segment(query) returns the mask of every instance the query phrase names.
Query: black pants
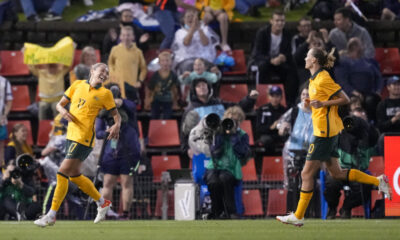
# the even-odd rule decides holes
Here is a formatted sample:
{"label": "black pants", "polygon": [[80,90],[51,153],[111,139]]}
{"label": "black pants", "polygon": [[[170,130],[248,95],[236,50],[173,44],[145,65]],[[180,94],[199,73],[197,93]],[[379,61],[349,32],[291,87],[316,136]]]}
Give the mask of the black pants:
{"label": "black pants", "polygon": [[238,182],[235,178],[229,171],[223,170],[207,170],[205,174],[204,179],[208,187],[210,193],[212,208],[212,212],[217,219],[226,209],[226,213],[229,217],[230,214],[236,214],[236,209],[234,193],[234,188]]}
{"label": "black pants", "polygon": [[34,202],[25,204],[21,203],[18,204],[18,202],[9,196],[5,196],[0,203],[0,220],[3,220],[6,214],[9,214],[10,218],[17,219],[17,212],[25,216],[27,220],[33,220],[37,218],[41,211],[41,207],[39,203]]}
{"label": "black pants", "polygon": [[361,194],[361,190],[360,183],[344,181],[342,180],[336,180],[327,174],[326,181],[326,187],[324,193],[324,195],[328,204],[329,209],[336,210],[339,203],[341,192],[340,192],[343,188],[346,185],[350,187],[350,191],[345,193],[345,197],[343,205],[343,210],[349,211],[353,208],[359,206],[363,204],[362,197],[365,203],[371,200],[371,192],[372,186],[365,184],[361,184],[363,193],[363,197]]}

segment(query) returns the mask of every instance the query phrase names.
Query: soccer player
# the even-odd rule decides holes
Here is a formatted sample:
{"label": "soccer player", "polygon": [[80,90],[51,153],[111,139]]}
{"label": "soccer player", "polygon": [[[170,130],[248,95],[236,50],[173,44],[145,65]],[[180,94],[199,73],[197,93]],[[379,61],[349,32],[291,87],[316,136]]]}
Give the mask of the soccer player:
{"label": "soccer player", "polygon": [[355,169],[342,170],[338,162],[338,135],[344,127],[341,119],[338,114],[338,106],[348,104],[350,99],[336,82],[331,78],[329,73],[323,68],[329,68],[333,67],[335,58],[332,51],[328,54],[324,51],[318,48],[313,48],[309,50],[305,60],[305,68],[309,70],[311,74],[309,82],[309,100],[312,107],[312,119],[315,139],[309,147],[305,165],[301,173],[302,183],[299,200],[296,212],[285,216],[277,216],[276,219],[286,224],[290,224],[301,227],[304,223],[304,214],[306,210],[313,193],[314,183],[314,176],[319,169],[322,162],[325,162],[326,167],[333,178],[340,180],[345,180],[374,185],[390,199],[391,199],[392,190],[388,183],[388,178],[384,175],[376,177],[367,174]]}
{"label": "soccer player", "polygon": [[[121,121],[111,91],[103,87],[102,83],[108,79],[109,74],[107,65],[103,63],[97,63],[91,66],[90,80],[77,80],[66,90],[63,97],[57,105],[57,109],[63,117],[69,122],[67,132],[66,156],[57,173],[57,183],[52,202],[51,208],[48,213],[33,223],[42,227],[55,224],[56,214],[67,193],[68,187],[68,180],[74,183],[85,193],[95,200],[98,206],[97,213],[94,223],[97,223],[104,219],[107,212],[111,205],[111,201],[104,199],[97,190],[91,180],[81,174],[80,169],[82,163],[90,153],[94,144],[95,133],[94,128],[95,120],[100,110],[104,108],[110,111],[114,119],[115,124],[108,129],[108,139],[118,139]],[[65,108],[68,103],[70,103],[69,111]]]}

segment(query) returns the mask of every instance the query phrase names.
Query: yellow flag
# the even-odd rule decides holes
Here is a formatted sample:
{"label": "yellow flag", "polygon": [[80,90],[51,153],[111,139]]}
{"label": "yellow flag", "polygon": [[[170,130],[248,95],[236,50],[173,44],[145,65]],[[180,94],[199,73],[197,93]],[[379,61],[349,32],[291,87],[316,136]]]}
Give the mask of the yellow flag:
{"label": "yellow flag", "polygon": [[52,47],[48,47],[48,48],[37,45],[38,44],[26,43],[24,45],[24,63],[32,65],[39,64],[62,64],[71,67],[74,55],[74,51],[73,40],[69,37],[65,37],[59,41]]}

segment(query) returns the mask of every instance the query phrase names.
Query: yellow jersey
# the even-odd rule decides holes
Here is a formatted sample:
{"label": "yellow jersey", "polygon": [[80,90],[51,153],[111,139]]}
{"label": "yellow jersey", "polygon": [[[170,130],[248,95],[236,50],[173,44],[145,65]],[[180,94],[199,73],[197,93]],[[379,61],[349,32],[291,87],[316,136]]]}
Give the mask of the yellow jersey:
{"label": "yellow jersey", "polygon": [[[331,106],[327,107],[322,107],[317,109],[312,107],[312,118],[314,135],[320,137],[332,137],[338,135],[343,128],[343,124],[341,119],[338,114],[338,106]],[[341,87],[332,79],[330,75],[326,70],[320,69],[310,78],[309,85],[309,91],[310,101],[314,100],[318,100],[322,102],[330,100],[335,98],[336,94],[341,91]]]}
{"label": "yellow jersey", "polygon": [[74,141],[89,147],[93,147],[94,143],[95,132],[94,128],[95,120],[100,110],[104,108],[107,110],[111,110],[116,107],[111,91],[102,86],[98,87],[91,87],[88,80],[77,80],[65,91],[64,95],[70,102],[70,108],[69,112],[75,117],[75,121],[68,123],[67,134],[67,139]]}

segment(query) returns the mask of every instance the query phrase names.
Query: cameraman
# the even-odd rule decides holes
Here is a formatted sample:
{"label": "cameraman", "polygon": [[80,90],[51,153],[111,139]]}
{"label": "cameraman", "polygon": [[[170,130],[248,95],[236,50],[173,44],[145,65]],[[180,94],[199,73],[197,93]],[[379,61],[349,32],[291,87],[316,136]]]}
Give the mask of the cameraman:
{"label": "cameraman", "polygon": [[[106,146],[100,160],[101,162],[101,170],[104,174],[104,177],[102,193],[105,199],[112,199],[113,190],[117,182],[118,177],[120,177],[122,190],[122,208],[123,212],[122,219],[128,219],[133,195],[133,178],[132,174],[140,159],[141,148],[141,144],[139,140],[139,134],[136,116],[136,104],[128,99],[122,99],[121,96],[120,90],[117,84],[110,84],[105,87],[110,89],[113,94],[116,106],[121,117],[121,122],[120,133],[118,141],[113,140],[105,142]],[[113,126],[113,118],[104,111],[96,121],[96,137],[99,139],[105,139],[107,126]]]}
{"label": "cameraman", "polygon": [[[346,130],[341,133],[339,141],[339,161],[341,168],[346,169],[355,168],[365,172],[369,166],[370,157],[373,156],[378,138],[378,132],[375,127],[369,124],[366,113],[362,108],[356,108],[350,112],[350,116],[346,117],[343,122]],[[343,188],[345,191],[345,198],[342,209],[340,210],[341,218],[351,218],[351,209],[365,203],[369,202],[371,197],[371,185],[369,185],[333,179],[331,176],[327,175],[326,182],[326,188],[324,194],[327,201],[329,209],[327,219],[334,219],[336,216],[337,208],[340,196],[340,192]]]}
{"label": "cameraman", "polygon": [[40,204],[36,202],[35,189],[34,187],[30,185],[25,181],[22,180],[26,178],[28,170],[24,170],[19,168],[14,165],[14,160],[10,160],[6,168],[0,181],[0,220],[4,220],[6,213],[13,219],[18,221],[27,219],[30,220],[35,219],[40,212]]}
{"label": "cameraman", "polygon": [[214,139],[210,146],[211,158],[206,167],[206,171],[204,178],[209,190],[212,203],[212,216],[217,219],[220,218],[237,218],[234,191],[235,186],[242,180],[242,172],[241,167],[245,165],[251,153],[248,135],[239,127],[241,123],[245,118],[245,115],[242,109],[238,105],[227,109],[224,114],[224,119],[221,124],[220,130],[215,133]]}

